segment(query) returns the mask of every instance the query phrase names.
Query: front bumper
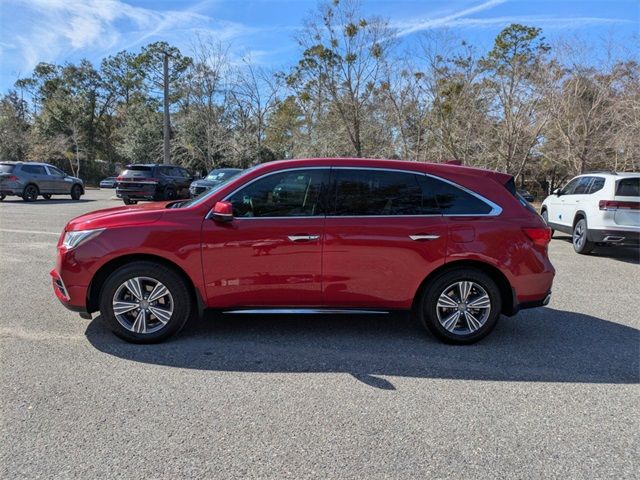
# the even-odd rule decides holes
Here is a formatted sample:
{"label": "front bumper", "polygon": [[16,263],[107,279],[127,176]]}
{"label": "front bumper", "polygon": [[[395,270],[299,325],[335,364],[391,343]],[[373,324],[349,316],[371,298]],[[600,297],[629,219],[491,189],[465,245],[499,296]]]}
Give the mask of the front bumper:
{"label": "front bumper", "polygon": [[605,243],[611,245],[616,245],[635,246],[640,245],[640,231],[614,230],[615,229],[597,230],[590,230],[588,232],[588,237],[590,241],[598,243]]}
{"label": "front bumper", "polygon": [[90,314],[87,312],[86,299],[87,287],[73,286],[67,287],[61,277],[54,268],[50,273],[52,280],[52,285],[56,296],[61,303],[68,309],[74,312],[79,313],[82,318],[90,318]]}
{"label": "front bumper", "polygon": [[194,186],[192,185],[189,189],[189,191],[192,197],[194,197],[208,190],[213,187],[201,186]]}

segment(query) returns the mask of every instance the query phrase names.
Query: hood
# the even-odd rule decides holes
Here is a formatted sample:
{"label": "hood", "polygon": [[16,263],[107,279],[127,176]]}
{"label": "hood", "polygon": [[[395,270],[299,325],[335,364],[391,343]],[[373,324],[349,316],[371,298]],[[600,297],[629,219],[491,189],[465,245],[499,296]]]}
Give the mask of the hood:
{"label": "hood", "polygon": [[152,223],[160,219],[166,210],[166,205],[171,202],[151,202],[145,204],[117,207],[100,210],[85,214],[70,220],[65,228],[65,231],[74,230],[80,230],[119,227],[130,225],[142,225]]}
{"label": "hood", "polygon": [[81,184],[83,184],[83,182],[80,178],[67,175],[66,179],[67,178],[70,179],[75,182],[77,182]]}

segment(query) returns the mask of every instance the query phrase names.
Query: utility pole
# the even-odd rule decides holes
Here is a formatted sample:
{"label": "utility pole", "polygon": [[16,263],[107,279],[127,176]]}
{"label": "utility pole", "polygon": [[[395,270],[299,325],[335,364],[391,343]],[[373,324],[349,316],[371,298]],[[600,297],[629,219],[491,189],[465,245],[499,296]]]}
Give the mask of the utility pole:
{"label": "utility pole", "polygon": [[170,164],[170,123],[169,100],[169,53],[164,51],[163,64],[163,87],[164,91],[163,100],[164,112],[163,119],[164,127],[163,125],[164,143],[164,155],[163,164]]}

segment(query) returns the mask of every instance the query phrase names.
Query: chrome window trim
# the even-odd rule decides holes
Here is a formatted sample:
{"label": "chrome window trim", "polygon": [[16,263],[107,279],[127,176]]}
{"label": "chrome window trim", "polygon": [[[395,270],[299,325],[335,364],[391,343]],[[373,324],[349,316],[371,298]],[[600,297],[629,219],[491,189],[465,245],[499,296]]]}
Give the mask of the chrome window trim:
{"label": "chrome window trim", "polygon": [[[240,186],[224,197],[221,201],[226,201],[242,189],[261,179],[275,174],[293,171],[306,170],[350,170],[384,171],[404,173],[430,177],[436,180],[444,182],[469,194],[475,197],[491,207],[491,211],[484,214],[476,213],[454,214],[423,214],[401,215],[330,215],[308,216],[285,216],[263,217],[234,217],[234,220],[302,219],[321,218],[394,218],[447,217],[492,217],[499,216],[502,212],[502,208],[498,205],[485,197],[473,191],[450,180],[428,173],[413,170],[397,169],[382,167],[360,167],[338,166],[314,166],[312,167],[296,167],[268,172]],[[204,218],[209,219],[213,207]]]}

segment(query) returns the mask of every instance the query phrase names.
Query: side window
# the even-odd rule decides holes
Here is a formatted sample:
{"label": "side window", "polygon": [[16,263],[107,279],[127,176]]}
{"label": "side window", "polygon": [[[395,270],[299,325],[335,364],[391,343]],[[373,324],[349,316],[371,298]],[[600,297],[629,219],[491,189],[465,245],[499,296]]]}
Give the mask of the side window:
{"label": "side window", "polygon": [[455,186],[441,180],[436,179],[432,177],[425,176],[421,180],[425,204],[437,205],[438,211],[444,215],[485,215],[491,212],[492,206],[473,195]]}
{"label": "side window", "polygon": [[186,169],[182,168],[177,168],[178,172],[176,173],[183,178],[190,178],[191,175],[190,174]]}
{"label": "side window", "polygon": [[581,177],[577,183],[575,188],[573,192],[573,194],[587,194],[589,190],[589,187],[592,181],[592,177]]}
{"label": "side window", "polygon": [[390,215],[417,215],[423,213],[422,198],[422,191],[418,181],[419,175],[408,173],[377,170],[364,170],[334,169],[335,205],[334,214],[338,216],[367,216]]}
{"label": "side window", "polygon": [[304,216],[317,216],[325,214],[320,205],[320,193],[328,171],[324,169],[312,169],[310,170],[295,170],[267,175],[242,188],[227,199],[232,204],[234,217],[281,217]]}
{"label": "side window", "polygon": [[45,175],[47,174],[44,166],[40,165],[31,165],[23,164],[22,166],[22,170],[27,173],[39,175]]}
{"label": "side window", "polygon": [[605,182],[605,178],[601,177],[594,177],[592,184],[588,193],[592,194],[600,190],[604,187]]}
{"label": "side window", "polygon": [[165,177],[169,177],[173,176],[172,167],[161,166],[160,168],[159,166],[159,171],[160,175]]}
{"label": "side window", "polygon": [[62,171],[55,167],[49,166],[47,168],[49,172],[50,175],[59,176],[65,176],[65,175]]}
{"label": "side window", "polygon": [[562,195],[566,195],[573,194],[576,187],[580,179],[581,178],[575,178],[569,182],[566,186],[562,188],[561,193]]}

